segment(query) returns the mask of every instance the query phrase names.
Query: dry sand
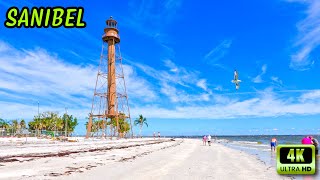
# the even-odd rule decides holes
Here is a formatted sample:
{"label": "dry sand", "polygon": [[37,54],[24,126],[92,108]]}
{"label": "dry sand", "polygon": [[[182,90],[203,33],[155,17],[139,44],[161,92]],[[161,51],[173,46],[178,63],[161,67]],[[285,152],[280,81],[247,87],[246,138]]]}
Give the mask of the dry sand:
{"label": "dry sand", "polygon": [[210,146],[203,146],[201,140],[181,139],[175,139],[174,141],[170,139],[132,139],[128,140],[81,141],[74,143],[63,143],[47,144],[49,143],[16,145],[0,144],[0,179],[289,179],[285,176],[281,176],[277,174],[275,168],[266,166],[254,156],[247,154],[243,152],[231,149],[217,143]]}

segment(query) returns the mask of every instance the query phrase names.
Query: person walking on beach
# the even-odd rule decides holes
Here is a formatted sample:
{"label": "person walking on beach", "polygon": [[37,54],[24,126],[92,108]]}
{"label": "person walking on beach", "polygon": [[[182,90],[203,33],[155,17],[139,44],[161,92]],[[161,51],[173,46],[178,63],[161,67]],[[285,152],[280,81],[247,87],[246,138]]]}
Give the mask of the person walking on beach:
{"label": "person walking on beach", "polygon": [[208,144],[210,147],[211,145],[211,136],[209,134],[207,138]]}
{"label": "person walking on beach", "polygon": [[270,142],[271,146],[271,152],[272,150],[275,151],[277,143],[277,141],[275,137],[274,136],[271,140],[271,144]]}
{"label": "person walking on beach", "polygon": [[313,144],[315,147],[315,152],[317,156],[318,154],[318,148],[319,144],[318,140],[314,138],[311,136],[311,141],[312,139]]}
{"label": "person walking on beach", "polygon": [[156,132],[153,133],[153,137],[155,140],[156,134]]}
{"label": "person walking on beach", "polygon": [[158,138],[160,138],[160,132],[158,132]]}
{"label": "person walking on beach", "polygon": [[207,137],[205,136],[203,136],[203,145],[207,146],[206,145]]}

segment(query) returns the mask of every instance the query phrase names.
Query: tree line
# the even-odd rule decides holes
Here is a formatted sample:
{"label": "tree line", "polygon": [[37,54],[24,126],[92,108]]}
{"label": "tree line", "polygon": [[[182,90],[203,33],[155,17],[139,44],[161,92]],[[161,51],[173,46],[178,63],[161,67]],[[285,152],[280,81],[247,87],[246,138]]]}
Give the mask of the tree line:
{"label": "tree line", "polygon": [[[111,136],[116,136],[116,132],[117,133],[121,136],[119,137],[124,137],[130,132],[131,128],[130,124],[129,123],[125,118],[125,114],[120,113],[119,118],[118,116],[119,130],[117,130],[117,122],[116,118],[111,118],[110,121],[107,121],[103,119],[99,119],[93,118],[92,121],[91,132],[92,132],[91,136],[94,136],[94,134],[100,132],[104,132],[109,126],[111,134]],[[142,130],[144,124],[145,125],[148,127],[147,120],[143,115],[139,115],[139,117],[134,121],[134,125],[137,126],[139,126],[140,132],[139,130],[139,135],[141,138],[141,134]],[[86,125],[86,130],[88,127],[88,122],[86,122],[85,127]],[[89,118],[90,117],[86,118],[89,119]]]}
{"label": "tree line", "polygon": [[48,111],[34,116],[33,120],[28,122],[28,127],[27,129],[26,122],[24,119],[20,120],[21,121],[17,120],[7,121],[0,118],[0,127],[1,129],[5,129],[7,133],[20,134],[21,134],[22,130],[35,131],[37,135],[40,135],[42,131],[46,130],[45,131],[50,134],[57,131],[62,131],[60,132],[67,130],[67,135],[69,135],[74,131],[76,126],[78,125],[78,121],[77,118],[72,115],[66,114],[66,113],[61,116],[59,116],[58,112],[54,112]]}
{"label": "tree line", "polygon": [[[66,114],[59,116],[58,112],[47,111],[40,114],[34,116],[33,120],[28,122],[28,125],[24,119],[19,120],[17,119],[9,121],[0,118],[0,129],[6,131],[1,133],[22,134],[23,131],[34,131],[39,136],[44,130],[47,134],[51,134],[55,132],[60,132],[60,135],[64,135],[65,130],[67,130],[67,135],[70,135],[70,133],[74,132],[75,128],[78,124],[77,118],[72,115]],[[93,118],[92,122],[91,132],[94,134],[99,132],[103,132],[108,126],[110,129],[111,135],[114,136],[119,133],[121,137],[125,137],[130,131],[131,127],[129,123],[126,119],[124,114],[120,114],[118,119],[119,125],[119,129],[117,129],[117,123],[116,118],[112,118],[108,121],[100,119]],[[140,131],[139,134],[141,138],[142,129],[144,125],[148,126],[146,118],[139,114],[139,117],[134,121],[134,125],[139,127]],[[88,122],[84,125],[88,128]]]}
{"label": "tree line", "polygon": [[0,119],[0,128],[3,129],[9,129],[7,130],[11,129],[13,130],[22,129],[26,129],[26,123],[24,119],[19,120],[15,119],[17,120],[8,121],[1,118]]}

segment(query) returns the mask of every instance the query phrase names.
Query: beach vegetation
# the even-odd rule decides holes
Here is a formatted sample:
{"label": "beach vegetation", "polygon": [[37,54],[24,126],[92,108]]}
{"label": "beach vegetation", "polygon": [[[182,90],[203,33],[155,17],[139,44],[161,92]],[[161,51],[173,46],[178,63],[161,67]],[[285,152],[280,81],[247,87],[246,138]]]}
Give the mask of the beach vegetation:
{"label": "beach vegetation", "polygon": [[13,119],[15,120],[8,121],[1,119],[0,120],[0,128],[2,133],[0,134],[3,136],[5,134],[21,135],[23,130],[27,129],[26,128],[26,123],[24,119],[19,120],[17,119]]}
{"label": "beach vegetation", "polygon": [[0,118],[0,128],[7,129],[10,127],[9,121],[8,123],[6,120]]}
{"label": "beach vegetation", "polygon": [[67,135],[68,135],[73,132],[75,128],[78,124],[77,118],[76,118],[71,115],[65,114],[61,116],[56,112],[47,111],[42,113],[38,116],[34,116],[34,119],[28,123],[29,127],[30,130],[34,130],[38,132],[39,135],[43,130],[50,131],[59,131],[63,132],[67,129]]}
{"label": "beach vegetation", "polygon": [[23,118],[20,122],[20,128],[22,129],[26,129],[26,123],[24,119]]}
{"label": "beach vegetation", "polygon": [[[125,114],[121,113],[120,112],[118,120],[119,124],[119,127],[118,132],[120,136],[121,137],[125,137],[130,130],[131,128],[130,129],[130,124],[128,122],[125,117]],[[108,124],[109,126],[110,124],[114,135],[115,135],[117,131],[116,127],[117,129],[117,123],[116,118],[111,118],[111,120]]]}
{"label": "beach vegetation", "polygon": [[1,136],[2,136],[8,132],[10,127],[10,123],[9,122],[5,120],[0,118],[0,124]]}
{"label": "beach vegetation", "polygon": [[140,138],[141,136],[143,125],[146,125],[148,127],[147,119],[144,117],[142,116],[144,115],[139,115],[139,117],[134,121],[134,125],[137,126],[138,125],[140,129],[139,134]]}
{"label": "beach vegetation", "polygon": [[[109,126],[110,130],[110,135],[112,136],[116,136],[117,133],[119,133],[120,137],[125,137],[130,130],[130,125],[126,119],[125,116],[125,114],[121,113],[120,112],[118,119],[119,126],[119,130],[117,130],[117,122],[116,118],[111,118],[111,119],[107,121],[103,119],[100,119],[92,118],[92,122],[91,131],[93,134],[91,135],[97,134],[100,132],[104,132]],[[88,122],[85,123],[86,129],[88,128]],[[85,119],[89,119],[89,117],[88,117]]]}

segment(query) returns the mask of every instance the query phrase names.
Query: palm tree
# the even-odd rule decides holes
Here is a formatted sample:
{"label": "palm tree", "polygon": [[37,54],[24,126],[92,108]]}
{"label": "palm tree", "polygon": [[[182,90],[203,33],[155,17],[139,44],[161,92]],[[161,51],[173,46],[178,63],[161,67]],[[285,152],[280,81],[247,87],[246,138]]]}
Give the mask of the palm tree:
{"label": "palm tree", "polygon": [[116,130],[117,123],[116,122],[116,118],[110,118],[110,121],[107,121],[106,125],[110,127],[110,136],[115,136],[116,134],[116,132],[117,128]]}
{"label": "palm tree", "polygon": [[12,133],[16,133],[16,132],[18,128],[18,123],[19,125],[18,120],[12,120],[11,129],[12,127]]}
{"label": "palm tree", "polygon": [[8,129],[10,127],[8,122],[0,118],[0,128]]}
{"label": "palm tree", "polygon": [[4,120],[0,118],[0,128],[2,129],[2,133],[6,133],[9,132],[10,125],[9,122]]}
{"label": "palm tree", "polygon": [[32,122],[31,120],[28,124],[30,130],[32,130],[37,131],[35,132],[39,135],[40,133],[41,125],[40,121],[41,122],[40,118],[38,116],[34,116],[34,118]]}
{"label": "palm tree", "polygon": [[73,132],[76,126],[78,125],[77,118],[73,117],[73,115],[64,114],[61,118],[63,120],[64,124],[62,129],[65,130],[66,126],[65,128],[65,123],[67,120],[67,136],[69,136],[69,134]]}
{"label": "palm tree", "polygon": [[138,117],[134,122],[134,125],[139,125],[140,127],[140,132],[139,133],[141,138],[141,133],[144,123],[148,128],[147,120],[144,116],[143,118],[143,115],[139,115],[139,119]]}
{"label": "palm tree", "polygon": [[124,119],[120,121],[119,124],[120,128],[119,129],[120,132],[118,133],[121,133],[123,138],[124,137],[125,137],[128,131],[129,133],[130,129],[130,124],[126,121]]}
{"label": "palm tree", "polygon": [[21,129],[26,129],[26,123],[24,119],[23,118],[20,122],[20,125]]}

